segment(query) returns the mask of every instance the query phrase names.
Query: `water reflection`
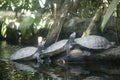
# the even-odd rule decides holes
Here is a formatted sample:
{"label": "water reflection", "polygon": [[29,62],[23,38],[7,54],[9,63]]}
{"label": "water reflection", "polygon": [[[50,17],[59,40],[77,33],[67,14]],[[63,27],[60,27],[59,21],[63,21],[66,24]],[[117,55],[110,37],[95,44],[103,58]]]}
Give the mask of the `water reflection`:
{"label": "water reflection", "polygon": [[37,69],[35,69],[39,67],[39,65],[35,64],[30,65],[32,64],[27,64],[15,62],[11,62],[17,69],[25,71],[37,72]]}
{"label": "water reflection", "polygon": [[109,63],[108,62],[94,63],[70,63],[62,65],[63,64],[39,64],[33,61],[21,62],[13,62],[8,60],[8,56],[18,49],[20,48],[12,45],[8,45],[4,43],[3,45],[3,42],[1,46],[0,44],[0,76],[0,80],[120,80],[120,67],[119,60],[117,63],[113,62]]}
{"label": "water reflection", "polygon": [[[1,77],[0,75],[0,80],[21,80],[19,79],[26,80],[49,80],[47,79],[52,80],[118,80],[120,79],[119,75],[120,77],[120,67],[119,65],[107,64],[101,65],[103,64],[70,64],[62,65],[46,64],[38,64],[34,62],[8,62],[2,61],[0,59],[0,73]],[[4,75],[5,74],[7,75]]]}
{"label": "water reflection", "polygon": [[90,72],[84,69],[82,69],[84,68],[78,65],[73,65],[75,66],[71,65],[63,65],[59,66],[61,65],[58,66],[53,64],[40,64],[38,65],[37,63],[33,62],[25,62],[27,63],[23,62],[25,63],[17,62],[12,62],[10,63],[16,67],[16,68],[20,70],[25,71],[37,72],[39,74],[39,78],[45,80],[45,77],[43,76],[47,75],[47,77],[58,80],[75,80],[75,76],[79,76],[78,77],[81,75],[88,75]]}
{"label": "water reflection", "polygon": [[[46,79],[55,80],[79,80],[77,79],[81,80],[117,80],[118,77],[118,80],[119,80],[120,76],[119,78],[120,72],[120,66],[116,65],[118,66],[115,65],[114,67],[112,64],[106,64],[102,65],[96,64],[68,64],[62,65],[46,64],[38,64],[34,62],[11,62],[12,66],[16,67],[14,69],[30,72],[34,72],[35,75],[33,76],[37,75],[38,77],[38,79],[43,80],[48,80]],[[116,76],[117,76],[116,79],[113,77]]]}

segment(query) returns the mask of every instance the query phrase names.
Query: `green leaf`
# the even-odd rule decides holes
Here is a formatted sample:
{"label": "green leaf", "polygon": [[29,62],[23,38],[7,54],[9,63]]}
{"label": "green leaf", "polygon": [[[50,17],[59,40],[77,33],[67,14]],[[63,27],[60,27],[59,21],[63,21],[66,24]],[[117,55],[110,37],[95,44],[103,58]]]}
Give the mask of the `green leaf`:
{"label": "green leaf", "polygon": [[7,33],[6,35],[7,27],[7,26],[4,22],[2,25],[1,31],[1,35],[4,37],[6,37]]}
{"label": "green leaf", "polygon": [[45,7],[46,0],[39,0],[40,7],[43,8]]}
{"label": "green leaf", "polygon": [[40,29],[39,26],[40,21],[42,17],[41,18],[41,14],[37,13],[35,15],[34,28],[34,33],[36,34],[39,29]]}
{"label": "green leaf", "polygon": [[101,30],[103,31],[105,27],[105,26],[108,21],[114,10],[117,6],[119,2],[119,0],[113,0],[110,4],[107,10],[105,16],[104,14],[103,20],[101,26]]}
{"label": "green leaf", "polygon": [[[27,16],[27,18],[26,16],[20,24],[20,30],[23,37],[27,37],[25,36],[28,35],[28,32],[30,33],[29,30],[31,26],[34,22],[34,19],[36,19],[30,16]],[[29,34],[29,36],[30,35],[32,34]]]}

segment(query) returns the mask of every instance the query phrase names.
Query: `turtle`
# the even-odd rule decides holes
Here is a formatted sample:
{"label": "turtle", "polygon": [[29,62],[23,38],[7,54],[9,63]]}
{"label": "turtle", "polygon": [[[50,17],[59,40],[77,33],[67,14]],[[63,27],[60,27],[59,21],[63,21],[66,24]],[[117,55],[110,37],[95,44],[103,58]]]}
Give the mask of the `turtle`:
{"label": "turtle", "polygon": [[[72,43],[74,41],[74,38],[75,38],[75,32],[74,32],[71,34],[69,39],[66,39],[56,42],[45,49],[45,50],[44,49],[41,55],[49,55],[49,56],[52,56],[61,52],[62,52],[66,50],[66,52],[69,52],[69,48],[72,48]],[[66,50],[67,49],[67,50]]]}
{"label": "turtle", "polygon": [[105,38],[101,36],[93,35],[89,35],[84,37],[78,38],[77,37],[73,43],[76,47],[76,44],[79,48],[78,51],[79,51],[77,54],[76,49],[73,51],[73,54],[71,50],[67,56],[64,56],[64,58],[61,58],[57,60],[58,62],[58,63],[62,61],[62,63],[65,63],[64,59],[68,60],[72,58],[77,59],[83,60],[81,59],[84,58],[86,56],[90,56],[91,54],[90,48],[91,49],[97,49],[95,50],[100,49],[107,49],[114,46],[115,43],[114,42],[110,42]]}
{"label": "turtle", "polygon": [[63,51],[65,51],[65,46],[67,42],[67,39],[63,39],[65,40],[61,40],[59,41],[54,43],[42,51],[41,55],[47,55],[51,56],[55,54],[57,54]]}
{"label": "turtle", "polygon": [[14,53],[10,56],[10,60],[14,61],[21,60],[32,60],[37,58],[38,63],[39,62],[43,62],[42,61],[39,57],[40,54],[42,49],[42,46],[39,46],[39,48],[30,46],[31,47],[28,47],[22,48]]}
{"label": "turtle", "polygon": [[101,36],[93,35],[90,35],[80,38],[75,39],[76,44],[77,44],[85,48],[92,49],[97,49],[95,50],[100,49],[107,49],[113,47],[114,47],[115,43],[116,42],[110,42],[105,38]]}

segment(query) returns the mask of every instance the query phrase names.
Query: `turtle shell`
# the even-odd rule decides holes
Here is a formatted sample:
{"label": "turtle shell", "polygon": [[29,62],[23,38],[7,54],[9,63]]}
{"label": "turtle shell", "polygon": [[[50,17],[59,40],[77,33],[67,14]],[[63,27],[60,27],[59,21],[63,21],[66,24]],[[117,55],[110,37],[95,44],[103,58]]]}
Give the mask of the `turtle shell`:
{"label": "turtle shell", "polygon": [[26,48],[21,48],[21,49],[17,51],[13,54],[10,56],[10,60],[30,60],[35,58],[34,55],[38,48],[34,47],[24,47]]}
{"label": "turtle shell", "polygon": [[110,42],[105,38],[100,36],[94,35],[91,35],[87,36],[80,38],[75,39],[76,43],[80,45],[81,46],[91,49],[107,49],[114,46],[115,43],[114,42]]}
{"label": "turtle shell", "polygon": [[58,53],[65,51],[65,46],[68,40],[66,39],[64,40],[63,40],[56,42],[50,46],[45,49],[45,50],[41,53],[45,55],[48,54],[51,56]]}

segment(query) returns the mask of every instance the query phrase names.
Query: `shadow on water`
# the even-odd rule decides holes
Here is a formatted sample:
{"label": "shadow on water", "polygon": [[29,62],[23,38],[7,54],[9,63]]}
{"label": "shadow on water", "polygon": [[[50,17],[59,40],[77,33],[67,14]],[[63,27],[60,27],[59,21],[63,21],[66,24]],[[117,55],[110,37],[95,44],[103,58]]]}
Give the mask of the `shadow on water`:
{"label": "shadow on water", "polygon": [[31,61],[23,62],[13,62],[8,59],[10,55],[11,54],[15,51],[21,48],[19,46],[9,45],[4,42],[1,42],[0,45],[0,76],[0,80],[120,80],[120,64],[116,63],[107,63],[107,62],[103,64],[101,63],[70,63],[62,65],[48,64],[39,64],[35,62]]}

